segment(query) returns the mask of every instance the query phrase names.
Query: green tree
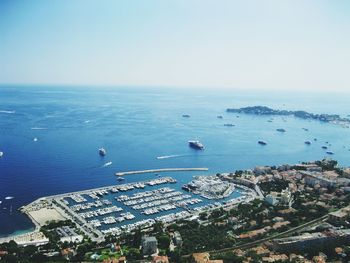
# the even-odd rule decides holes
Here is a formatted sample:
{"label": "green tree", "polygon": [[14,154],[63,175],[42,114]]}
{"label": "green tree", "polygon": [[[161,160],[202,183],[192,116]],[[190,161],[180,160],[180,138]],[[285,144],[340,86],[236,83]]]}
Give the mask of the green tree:
{"label": "green tree", "polygon": [[18,262],[18,260],[16,256],[11,254],[6,255],[2,256],[1,261],[4,262],[10,263],[14,263]]}
{"label": "green tree", "polygon": [[141,258],[141,253],[139,249],[135,248],[129,248],[127,251],[126,255],[129,260],[136,260]]}
{"label": "green tree", "polygon": [[20,251],[19,250],[17,243],[14,241],[13,240],[9,241],[6,245],[6,248],[9,254],[16,254]]}
{"label": "green tree", "polygon": [[168,249],[170,244],[170,237],[168,235],[164,234],[160,235],[162,236],[159,236],[158,240],[158,244],[159,248],[164,249]]}

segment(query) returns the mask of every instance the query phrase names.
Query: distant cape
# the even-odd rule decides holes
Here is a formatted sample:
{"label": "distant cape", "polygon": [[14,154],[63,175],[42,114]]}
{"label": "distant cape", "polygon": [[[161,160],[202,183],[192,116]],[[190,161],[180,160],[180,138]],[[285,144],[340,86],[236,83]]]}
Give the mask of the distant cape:
{"label": "distant cape", "polygon": [[300,110],[295,111],[287,110],[283,110],[273,109],[266,106],[248,106],[250,107],[234,108],[229,108],[225,111],[233,113],[239,113],[259,115],[275,115],[288,116],[292,116],[303,119],[309,119],[318,120],[324,122],[336,124],[349,128],[350,123],[350,119],[346,118],[343,118],[336,114],[315,114]]}

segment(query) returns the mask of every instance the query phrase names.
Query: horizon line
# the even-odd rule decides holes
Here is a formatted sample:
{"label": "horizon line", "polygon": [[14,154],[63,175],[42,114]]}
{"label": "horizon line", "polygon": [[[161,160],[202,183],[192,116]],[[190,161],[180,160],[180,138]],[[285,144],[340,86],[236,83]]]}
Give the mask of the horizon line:
{"label": "horizon line", "polygon": [[[101,84],[67,83],[12,83],[0,82],[0,87],[8,86],[9,87],[35,87],[33,86],[42,87],[53,87],[90,88],[141,88],[151,88],[174,89],[190,89],[207,90],[240,91],[253,91],[266,92],[266,91],[282,93],[285,92],[294,92],[309,93],[313,93],[316,91],[314,89],[296,88],[288,88],[280,87],[282,88],[262,87],[244,87],[226,86],[220,85],[216,86],[212,85],[180,85],[158,84]],[[341,89],[319,89],[315,92],[326,93],[334,93],[349,94],[349,90]]]}

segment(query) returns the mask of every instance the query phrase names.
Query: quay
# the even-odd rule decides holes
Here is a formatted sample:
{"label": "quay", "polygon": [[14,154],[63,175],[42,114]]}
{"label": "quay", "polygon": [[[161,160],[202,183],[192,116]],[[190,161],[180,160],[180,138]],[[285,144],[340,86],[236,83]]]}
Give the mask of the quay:
{"label": "quay", "polygon": [[123,172],[118,172],[114,174],[117,176],[122,176],[135,174],[152,173],[169,172],[186,171],[207,171],[210,169],[206,168],[166,168],[162,169],[158,169],[146,170],[133,171]]}

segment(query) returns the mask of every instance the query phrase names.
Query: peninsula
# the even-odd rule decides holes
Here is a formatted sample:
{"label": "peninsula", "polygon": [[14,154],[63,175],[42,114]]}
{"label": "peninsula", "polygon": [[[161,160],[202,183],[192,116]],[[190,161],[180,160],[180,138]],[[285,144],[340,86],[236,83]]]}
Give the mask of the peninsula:
{"label": "peninsula", "polygon": [[272,115],[289,116],[293,116],[297,118],[306,119],[318,120],[324,122],[340,125],[344,127],[349,128],[350,122],[350,118],[344,118],[339,115],[335,114],[315,114],[300,110],[293,111],[289,110],[282,110],[274,109],[264,106],[248,106],[250,107],[234,108],[229,108],[225,111],[233,113],[241,113],[259,115]]}

